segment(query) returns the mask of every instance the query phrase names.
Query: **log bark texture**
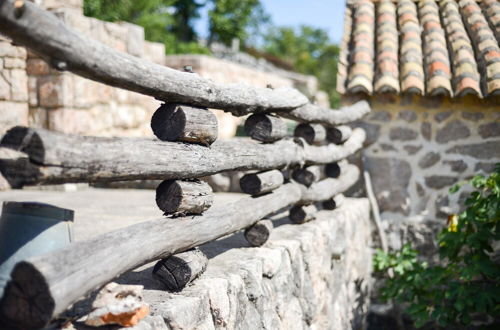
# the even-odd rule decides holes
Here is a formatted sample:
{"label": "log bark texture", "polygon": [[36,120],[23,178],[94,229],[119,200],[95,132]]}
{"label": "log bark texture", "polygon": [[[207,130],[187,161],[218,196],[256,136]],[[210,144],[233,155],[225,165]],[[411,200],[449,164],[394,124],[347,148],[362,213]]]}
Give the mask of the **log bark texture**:
{"label": "log bark texture", "polygon": [[207,182],[196,180],[165,180],[156,188],[156,202],[159,208],[163,211],[165,215],[171,214],[175,215],[200,214],[212,206],[214,197],[212,189]]}
{"label": "log bark texture", "polygon": [[285,122],[281,118],[267,114],[254,114],[246,119],[244,127],[247,135],[256,140],[268,143],[283,139],[287,134],[287,127]]}
{"label": "log bark texture", "polygon": [[18,263],[11,275],[12,281],[7,285],[4,295],[0,301],[0,312],[3,321],[22,328],[41,328],[81,297],[102,286],[121,274],[149,262],[167,257],[200,245],[247,227],[268,215],[299,201],[301,196],[300,189],[294,184],[287,184],[266,195],[259,197],[246,197],[234,203],[209,209],[201,216],[171,219],[164,218],[140,223],[95,237],[89,240],[74,243],[67,247],[46,255],[40,256]]}
{"label": "log bark texture", "polygon": [[13,0],[5,0],[0,3],[0,32],[12,38],[16,44],[30,48],[58,68],[70,71],[90,79],[150,96],[165,101],[220,109],[231,112],[236,115],[242,115],[254,112],[280,110],[289,110],[306,104],[308,100],[304,95],[292,88],[258,88],[240,84],[219,84],[192,73],[179,71],[160,65],[152,63],[113,49],[82,34],[76,32],[65,24],[53,14],[25,0],[22,14],[17,18]]}
{"label": "log bark texture", "polygon": [[245,193],[253,195],[258,195],[266,193],[276,189],[281,186],[284,182],[284,178],[282,173],[278,170],[265,171],[267,172],[253,173],[244,175],[240,180],[240,184],[241,190]]}
{"label": "log bark texture", "polygon": [[268,220],[269,219],[264,219],[247,228],[244,233],[246,239],[252,246],[257,247],[262,246],[267,241],[270,236],[273,226],[272,221]]}
{"label": "log bark texture", "polygon": [[342,145],[312,146],[292,140],[283,140],[270,144],[261,144],[249,139],[237,138],[225,141],[217,141],[209,148],[199,145],[169,142],[140,138],[121,138],[89,137],[59,133],[42,129],[15,127],[3,136],[0,146],[18,151],[15,156],[4,157],[0,156],[0,171],[13,188],[28,184],[51,184],[73,182],[98,182],[155,179],[178,179],[200,177],[233,170],[266,170],[304,164],[325,164],[343,159],[361,148],[365,135],[363,130],[355,129],[350,139]]}
{"label": "log bark texture", "polygon": [[159,281],[164,284],[169,291],[175,292],[180,291],[188,284],[194,280],[204,272],[208,263],[208,258],[202,251],[195,247],[194,249],[180,253],[158,261],[153,268],[152,275]]}
{"label": "log bark texture", "polygon": [[326,130],[324,126],[320,124],[312,124],[302,123],[297,125],[294,132],[294,136],[302,138],[309,144],[318,144],[324,142],[326,138]]}
{"label": "log bark texture", "polygon": [[331,198],[336,195],[344,192],[352,186],[358,180],[360,173],[359,169],[353,165],[349,164],[342,168],[342,173],[338,179],[328,178],[315,183],[308,188],[304,186],[301,186],[302,196],[300,204],[305,205],[326,200]]}
{"label": "log bark texture", "polygon": [[305,206],[305,205],[299,206],[301,205],[297,205],[291,208],[289,212],[289,219],[294,223],[298,224],[302,224],[313,220],[316,218],[317,208],[314,204],[313,204]]}
{"label": "log bark texture", "polygon": [[333,143],[336,144],[341,144],[347,140],[350,136],[352,133],[352,129],[348,126],[338,126],[336,127],[331,127],[327,128],[327,133],[326,131],[327,139],[328,141]]}
{"label": "log bark texture", "polygon": [[207,146],[212,144],[218,138],[218,122],[216,116],[209,110],[205,108],[194,108],[189,106],[167,103],[160,106],[153,115],[151,121],[151,127],[155,135],[162,141],[181,141],[191,143],[197,143]]}
{"label": "log bark texture", "polygon": [[322,108],[316,105],[310,104],[310,103],[288,112],[280,112],[279,115],[283,117],[303,122],[316,123],[320,123],[334,126],[352,122],[362,118],[362,117],[370,112],[370,104],[366,101],[360,101],[352,105],[343,107],[337,110]]}

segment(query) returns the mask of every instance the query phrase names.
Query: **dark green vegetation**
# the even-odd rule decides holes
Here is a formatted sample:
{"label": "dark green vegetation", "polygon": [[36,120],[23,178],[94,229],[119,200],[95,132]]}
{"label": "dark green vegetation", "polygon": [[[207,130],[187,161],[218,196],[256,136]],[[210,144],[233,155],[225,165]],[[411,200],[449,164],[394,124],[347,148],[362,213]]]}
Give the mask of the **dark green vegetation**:
{"label": "dark green vegetation", "polygon": [[199,41],[199,37],[194,28],[194,23],[200,16],[200,10],[207,6],[209,19],[208,42],[220,42],[229,46],[234,38],[239,39],[242,50],[258,57],[263,57],[284,68],[318,77],[321,89],[328,93],[332,107],[338,107],[339,97],[335,89],[339,47],[330,42],[327,31],[309,26],[291,27],[277,27],[272,25],[271,17],[265,12],[259,0],[84,0],[84,14],[107,21],[127,21],[144,27],[146,40],[165,43],[167,54],[193,53],[210,54],[209,49]]}
{"label": "dark green vegetation", "polygon": [[[375,270],[389,274],[392,269],[393,276],[387,279],[381,293],[385,300],[393,299],[408,306],[407,310],[417,326],[421,326],[430,321],[440,326],[456,327],[469,324],[474,320],[480,319],[485,320],[485,316],[497,319],[500,315],[500,267],[498,257],[498,246],[500,231],[500,164],[497,164],[496,171],[488,177],[478,175],[469,181],[474,189],[465,202],[466,208],[461,214],[450,216],[447,227],[438,236],[440,263],[433,265],[420,261],[417,251],[406,245],[398,252],[385,254],[379,249],[374,258]],[[463,183],[450,188],[450,193],[456,193]]]}

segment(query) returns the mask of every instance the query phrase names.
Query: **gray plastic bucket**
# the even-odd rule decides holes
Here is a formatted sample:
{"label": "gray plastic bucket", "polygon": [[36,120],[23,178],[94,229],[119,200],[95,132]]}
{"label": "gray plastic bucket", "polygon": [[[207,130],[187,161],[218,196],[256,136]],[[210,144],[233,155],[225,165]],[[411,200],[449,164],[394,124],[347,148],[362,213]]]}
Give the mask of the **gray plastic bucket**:
{"label": "gray plastic bucket", "polygon": [[4,287],[10,278],[10,274],[16,263],[33,256],[41,255],[66,246],[70,244],[73,240],[73,232],[72,228],[74,216],[74,212],[72,210],[60,208],[52,205],[33,202],[4,202],[2,212],[0,219],[0,297],[2,296]]}

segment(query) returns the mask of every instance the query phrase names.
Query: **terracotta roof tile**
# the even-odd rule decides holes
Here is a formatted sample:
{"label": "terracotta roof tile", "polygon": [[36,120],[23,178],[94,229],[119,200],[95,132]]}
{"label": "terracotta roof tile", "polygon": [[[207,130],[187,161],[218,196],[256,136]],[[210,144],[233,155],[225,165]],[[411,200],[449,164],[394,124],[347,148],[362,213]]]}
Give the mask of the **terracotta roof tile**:
{"label": "terracotta roof tile", "polygon": [[348,93],[363,92],[368,94],[388,92],[397,93],[413,93],[425,95],[448,95],[454,97],[461,97],[468,94],[473,94],[480,97],[500,94],[500,2],[496,0],[486,0],[478,2],[474,0],[377,0],[350,0],[348,4],[344,26],[344,36],[342,40],[337,79],[337,88],[340,93]]}

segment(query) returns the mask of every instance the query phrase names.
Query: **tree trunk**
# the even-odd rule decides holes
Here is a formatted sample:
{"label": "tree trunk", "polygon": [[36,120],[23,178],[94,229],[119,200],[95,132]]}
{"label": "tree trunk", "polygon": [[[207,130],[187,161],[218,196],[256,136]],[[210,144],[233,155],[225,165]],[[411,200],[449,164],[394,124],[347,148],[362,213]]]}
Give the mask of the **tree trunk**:
{"label": "tree trunk", "polygon": [[266,193],[278,188],[284,183],[284,178],[282,173],[278,170],[272,170],[270,171],[255,173],[247,174],[240,179],[240,186],[243,192],[249,194],[254,195],[258,195]]}
{"label": "tree trunk", "polygon": [[268,239],[272,231],[273,227],[272,221],[264,219],[247,228],[244,233],[246,239],[252,246],[257,247],[262,246]]}
{"label": "tree trunk", "polygon": [[254,114],[246,119],[245,124],[245,131],[247,135],[256,140],[268,143],[276,141],[284,138],[287,134],[287,129],[286,124],[283,120],[278,117],[267,114]]}
{"label": "tree trunk", "polygon": [[207,182],[196,180],[185,181],[179,180],[165,180],[156,188],[156,202],[159,208],[163,211],[165,215],[172,214],[176,215],[199,214],[210,208],[213,203],[213,193],[211,188]]}
{"label": "tree trunk", "polygon": [[155,135],[162,141],[179,141],[191,143],[196,143],[207,146],[212,144],[218,138],[218,125],[217,118],[210,110],[202,108],[194,108],[189,106],[174,104],[162,104],[153,115],[151,121],[151,127]]}
{"label": "tree trunk", "polygon": [[182,290],[187,285],[203,273],[208,265],[208,258],[202,251],[195,247],[194,249],[173,255],[157,262],[154,267],[152,273],[153,277],[163,283],[169,291],[177,292]]}

